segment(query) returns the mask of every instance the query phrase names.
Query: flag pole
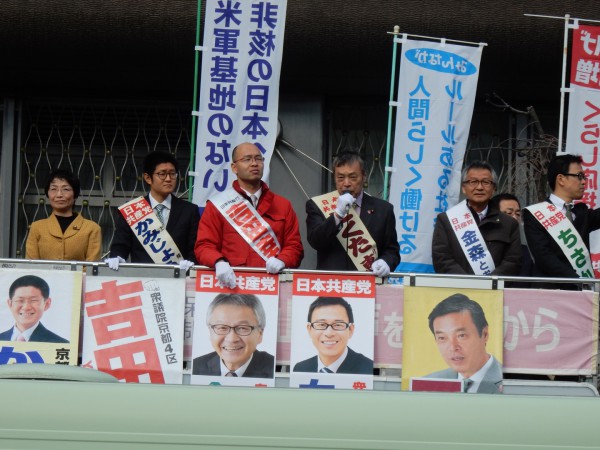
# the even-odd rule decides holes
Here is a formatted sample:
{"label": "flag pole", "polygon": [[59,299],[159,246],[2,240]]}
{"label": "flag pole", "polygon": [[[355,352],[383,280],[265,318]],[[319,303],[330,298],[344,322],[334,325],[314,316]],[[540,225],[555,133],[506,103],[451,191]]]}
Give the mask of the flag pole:
{"label": "flag pole", "polygon": [[[192,111],[196,111],[198,98],[199,61],[200,55],[200,49],[199,51],[200,44],[201,22],[201,0],[198,0],[197,5],[197,16],[196,31],[195,52],[194,71],[193,90],[193,102]],[[197,118],[196,114],[192,114],[191,136],[190,143],[190,171],[195,171],[195,152],[196,140]],[[193,190],[193,177],[189,177],[188,182],[188,200],[192,202]]]}
{"label": "flag pole", "polygon": [[[397,50],[398,44],[394,38],[393,43],[392,65],[391,70],[390,93],[389,99],[388,122],[386,146],[384,182],[383,191],[383,199],[388,201],[388,185],[389,173],[391,169],[389,166],[392,127],[393,109],[396,104],[394,100],[396,70]],[[392,34],[395,38],[399,33],[400,26],[396,25],[393,32],[389,32],[388,34]]]}

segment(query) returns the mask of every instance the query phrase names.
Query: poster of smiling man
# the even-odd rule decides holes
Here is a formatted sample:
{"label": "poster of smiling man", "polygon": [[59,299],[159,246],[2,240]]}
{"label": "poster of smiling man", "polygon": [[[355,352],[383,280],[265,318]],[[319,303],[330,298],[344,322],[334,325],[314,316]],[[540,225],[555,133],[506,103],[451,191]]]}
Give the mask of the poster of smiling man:
{"label": "poster of smiling man", "polygon": [[375,282],[374,276],[314,274],[294,274],[292,308],[291,370],[290,386],[304,388],[318,388],[373,389],[373,380]]}
{"label": "poster of smiling man", "polygon": [[231,289],[222,287],[217,281],[214,271],[196,271],[196,299],[194,311],[193,354],[191,384],[270,387],[274,386],[277,331],[279,285],[278,276],[264,273],[236,272],[238,287]]}
{"label": "poster of smiling man", "polygon": [[487,393],[494,394],[502,392],[503,330],[503,292],[499,290],[453,289],[443,288],[405,287],[404,302],[404,324],[402,386],[403,390],[453,391],[473,393]]}
{"label": "poster of smiling man", "polygon": [[82,272],[66,270],[42,270],[0,269],[0,284],[4,290],[4,306],[0,308],[0,364],[27,363],[36,363],[77,365],[82,281]]}

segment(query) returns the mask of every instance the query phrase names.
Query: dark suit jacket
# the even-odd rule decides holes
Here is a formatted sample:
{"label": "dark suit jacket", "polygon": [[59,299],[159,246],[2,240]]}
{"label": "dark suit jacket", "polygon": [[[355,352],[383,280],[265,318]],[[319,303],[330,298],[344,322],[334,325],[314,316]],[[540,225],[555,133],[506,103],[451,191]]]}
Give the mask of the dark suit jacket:
{"label": "dark suit jacket", "polygon": [[[348,353],[345,360],[341,364],[336,373],[353,374],[360,374],[373,375],[373,361],[362,354],[354,351],[348,347]],[[318,369],[318,355],[297,363],[294,367],[294,372],[307,372],[316,373]]]}
{"label": "dark suit jacket", "polygon": [[[503,371],[502,366],[492,355],[493,363],[485,374],[478,388],[477,393],[497,394],[502,393]],[[426,378],[458,379],[458,373],[449,368],[441,371],[435,372],[425,376]]]}
{"label": "dark suit jacket", "polygon": [[[491,274],[496,275],[516,276],[520,273],[522,252],[518,222],[511,217],[500,212],[496,206],[490,204],[487,215],[478,225],[482,236],[494,262],[495,269]],[[435,272],[443,274],[474,274],[473,269],[463,251],[450,223],[446,212],[438,214],[432,238],[432,259]]]}
{"label": "dark suit jacket", "polygon": [[[252,360],[244,373],[243,377],[266,378],[274,378],[274,356],[266,352],[256,350],[253,354]],[[221,376],[220,363],[220,356],[215,352],[210,353],[193,359],[193,375],[204,375]]]}
{"label": "dark suit jacket", "polygon": [[[523,212],[524,227],[528,246],[534,260],[533,276],[572,278],[579,278],[561,249],[551,236],[531,213],[526,208]],[[583,203],[577,203],[572,210],[574,217],[574,225],[589,250],[589,233],[600,228],[600,209],[591,210]],[[575,285],[556,284],[543,286],[553,288],[576,289]]]}
{"label": "dark suit jacket", "polygon": [[[194,204],[178,198],[172,195],[171,209],[166,228],[185,259],[196,263],[194,252],[194,248],[200,215],[198,207]],[[119,211],[117,210],[115,231],[112,243],[110,249],[110,257],[114,257],[119,256],[126,260],[130,256],[131,263],[153,263],[153,261],[139,241]],[[144,196],[148,200],[148,195]]]}
{"label": "dark suit jacket", "polygon": [[[36,342],[59,343],[69,343],[69,341],[52,332],[43,326],[44,325],[40,322],[30,337],[29,342]],[[4,332],[0,333],[0,341],[10,341],[11,339],[14,327],[11,327],[10,329]]]}
{"label": "dark suit jacket", "polygon": [[[308,242],[317,252],[317,270],[344,270],[353,271],[357,270],[337,236],[341,229],[335,222],[333,214],[326,218],[312,199],[306,203],[307,216],[306,221]],[[396,222],[393,207],[389,202],[376,198],[364,193],[362,201],[360,217],[369,232],[377,244],[378,259],[383,259],[388,265],[391,271],[395,270],[400,261],[399,246],[396,231]]]}

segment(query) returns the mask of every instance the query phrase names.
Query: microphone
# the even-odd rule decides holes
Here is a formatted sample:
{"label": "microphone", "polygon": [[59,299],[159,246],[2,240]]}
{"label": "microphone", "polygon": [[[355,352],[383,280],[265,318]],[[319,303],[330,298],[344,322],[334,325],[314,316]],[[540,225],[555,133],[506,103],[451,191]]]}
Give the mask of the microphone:
{"label": "microphone", "polygon": [[[352,205],[353,204],[348,204],[346,207],[346,214],[349,213],[350,209]],[[346,189],[342,193],[342,195],[349,194],[353,195],[352,194],[351,191]]]}

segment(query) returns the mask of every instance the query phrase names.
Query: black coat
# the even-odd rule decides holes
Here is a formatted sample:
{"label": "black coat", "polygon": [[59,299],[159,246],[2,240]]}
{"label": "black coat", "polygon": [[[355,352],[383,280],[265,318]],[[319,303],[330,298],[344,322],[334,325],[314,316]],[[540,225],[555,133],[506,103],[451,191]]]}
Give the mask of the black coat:
{"label": "black coat", "polygon": [[[337,236],[341,229],[336,223],[333,214],[326,218],[312,199],[306,203],[307,216],[306,221],[308,242],[317,252],[317,270],[339,270],[356,271],[357,269],[339,240]],[[400,261],[399,246],[397,238],[395,217],[392,205],[388,202],[368,195],[364,192],[360,211],[360,217],[370,234],[377,244],[378,258],[384,260],[388,265],[391,271],[395,270]]]}

